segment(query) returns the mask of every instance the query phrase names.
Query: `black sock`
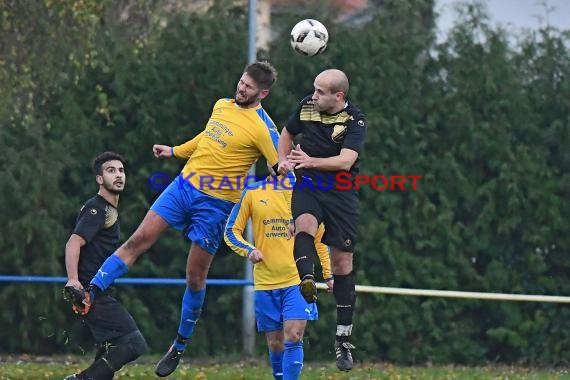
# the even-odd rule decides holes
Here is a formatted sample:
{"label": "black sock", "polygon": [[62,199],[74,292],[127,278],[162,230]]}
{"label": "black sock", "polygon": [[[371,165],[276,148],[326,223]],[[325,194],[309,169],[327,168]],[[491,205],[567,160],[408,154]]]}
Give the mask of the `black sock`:
{"label": "black sock", "polygon": [[349,275],[334,275],[334,282],[333,293],[335,297],[337,306],[337,325],[342,325],[347,326],[352,325],[354,310],[356,296],[355,289],[355,279],[352,271]]}
{"label": "black sock", "polygon": [[299,276],[301,280],[307,275],[310,275],[314,277],[314,258],[317,254],[314,241],[314,237],[305,232],[300,232],[295,236],[294,249],[294,256]]}

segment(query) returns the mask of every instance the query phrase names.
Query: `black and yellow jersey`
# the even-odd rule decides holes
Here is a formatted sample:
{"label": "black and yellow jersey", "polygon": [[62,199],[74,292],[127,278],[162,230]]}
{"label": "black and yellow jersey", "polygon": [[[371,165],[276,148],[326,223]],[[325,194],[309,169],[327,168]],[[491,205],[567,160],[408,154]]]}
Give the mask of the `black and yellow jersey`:
{"label": "black and yellow jersey", "polygon": [[[289,120],[286,126],[287,131],[293,135],[303,134],[300,141],[301,148],[309,157],[325,158],[339,155],[343,147],[360,153],[363,147],[366,131],[365,117],[361,111],[348,100],[344,109],[334,114],[327,114],[315,110],[311,96],[307,96],[301,102]],[[339,172],[323,171],[316,169],[302,169],[297,172],[297,176],[304,176],[314,179],[333,178]],[[358,158],[349,172],[353,176],[358,173],[358,167],[359,159]]]}
{"label": "black and yellow jersey", "polygon": [[97,194],[86,202],[82,207],[76,221],[76,224],[72,233],[81,237],[86,241],[86,245],[81,247],[78,266],[78,272],[79,280],[86,288],[103,263],[120,245],[120,228],[117,209],[103,198],[101,195]]}

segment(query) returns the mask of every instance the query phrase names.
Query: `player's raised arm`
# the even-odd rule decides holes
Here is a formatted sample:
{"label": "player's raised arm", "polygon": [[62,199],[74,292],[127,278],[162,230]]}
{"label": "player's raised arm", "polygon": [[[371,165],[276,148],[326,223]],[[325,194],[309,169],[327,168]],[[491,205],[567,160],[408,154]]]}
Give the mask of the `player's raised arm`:
{"label": "player's raised arm", "polygon": [[184,159],[189,159],[197,147],[199,142],[203,136],[204,132],[202,132],[196,136],[192,139],[180,145],[174,146],[155,144],[153,147],[153,152],[156,158],[167,158],[174,157]]}
{"label": "player's raised arm", "polygon": [[152,150],[153,148],[153,153],[156,159],[157,158],[169,158],[174,156],[173,151],[173,147],[166,145],[158,144],[154,144]]}

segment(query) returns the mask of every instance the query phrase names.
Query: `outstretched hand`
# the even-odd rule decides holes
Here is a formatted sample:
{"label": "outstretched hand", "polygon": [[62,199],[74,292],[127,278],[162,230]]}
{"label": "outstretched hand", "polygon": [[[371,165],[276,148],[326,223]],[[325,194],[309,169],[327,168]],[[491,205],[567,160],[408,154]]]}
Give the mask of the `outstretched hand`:
{"label": "outstretched hand", "polygon": [[172,157],[172,147],[165,145],[156,144],[154,145],[153,146],[153,152],[155,157],[158,158],[167,158]]}

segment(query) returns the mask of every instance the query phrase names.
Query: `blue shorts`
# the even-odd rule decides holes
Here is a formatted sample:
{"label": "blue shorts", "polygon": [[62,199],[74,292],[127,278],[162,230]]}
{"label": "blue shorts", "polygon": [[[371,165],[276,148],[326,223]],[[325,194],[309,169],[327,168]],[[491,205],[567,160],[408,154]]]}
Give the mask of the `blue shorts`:
{"label": "blue shorts", "polygon": [[235,203],[229,201],[216,198],[201,192],[179,175],[169,185],[154,202],[150,209],[165,219],[170,226],[184,233],[189,239],[210,253],[215,254],[223,237],[226,222]]}
{"label": "blue shorts", "polygon": [[318,320],[318,311],[316,303],[308,304],[302,296],[298,285],[288,287],[272,290],[257,290],[254,292],[255,312],[258,332],[278,331],[283,329],[283,322],[289,320]]}

